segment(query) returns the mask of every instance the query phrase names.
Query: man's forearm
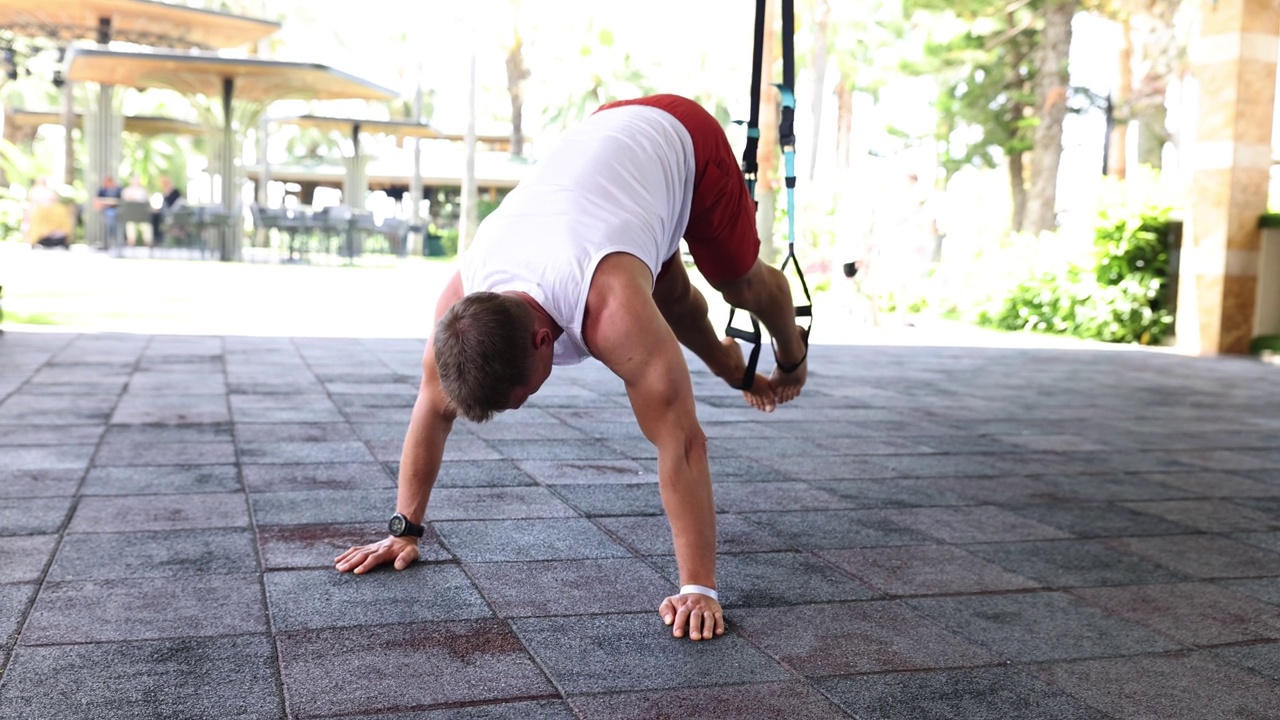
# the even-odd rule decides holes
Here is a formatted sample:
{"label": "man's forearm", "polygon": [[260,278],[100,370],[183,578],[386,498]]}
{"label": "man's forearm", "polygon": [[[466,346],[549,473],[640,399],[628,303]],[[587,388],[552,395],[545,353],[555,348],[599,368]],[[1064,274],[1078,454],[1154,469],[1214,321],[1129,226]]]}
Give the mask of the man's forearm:
{"label": "man's forearm", "polygon": [[662,499],[671,528],[681,585],[694,584],[716,588],[715,558],[716,546],[716,519],[705,442],[701,441],[671,449],[659,447],[659,474]]}
{"label": "man's forearm", "polygon": [[427,410],[421,400],[416,404],[404,442],[399,469],[396,510],[404,514],[413,522],[421,524],[424,519],[429,498],[441,465],[445,444],[453,422]]}

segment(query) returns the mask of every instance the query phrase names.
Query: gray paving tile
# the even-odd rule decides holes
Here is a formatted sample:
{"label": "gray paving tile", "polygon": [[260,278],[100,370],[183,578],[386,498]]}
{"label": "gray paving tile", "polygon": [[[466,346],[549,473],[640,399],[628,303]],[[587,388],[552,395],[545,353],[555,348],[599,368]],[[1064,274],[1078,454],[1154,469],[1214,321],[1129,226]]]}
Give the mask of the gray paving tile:
{"label": "gray paving tile", "polygon": [[129,377],[129,392],[148,396],[165,395],[213,395],[224,396],[227,391],[226,381],[222,374],[185,372],[179,371],[140,370]]}
{"label": "gray paving tile", "polygon": [[758,511],[770,511],[832,509],[852,507],[851,503],[837,495],[798,481],[776,482],[722,483],[714,487],[715,504],[718,511],[739,513]]}
{"label": "gray paving tile", "polygon": [[1152,515],[1111,503],[1061,503],[1024,506],[1009,508],[1012,512],[1049,526],[1055,527],[1079,537],[1107,537],[1179,534],[1194,532],[1193,528]]}
{"label": "gray paving tile", "polygon": [[676,592],[676,586],[637,558],[504,563],[468,563],[467,570],[496,613],[503,617],[552,616],[571,612],[582,615],[651,611],[656,612],[663,599]]}
{"label": "gray paving tile", "polygon": [[1153,477],[1156,481],[1183,491],[1191,496],[1205,498],[1258,497],[1272,497],[1280,495],[1280,487],[1236,474],[1204,471],[1192,473],[1165,473]]}
{"label": "gray paving tile", "polygon": [[224,423],[230,420],[226,397],[223,393],[186,395],[159,394],[146,390],[126,392],[122,397],[111,418],[112,424],[171,424]]}
{"label": "gray paving tile", "polygon": [[1207,499],[1199,500],[1159,501],[1126,503],[1127,507],[1143,512],[1148,513],[1207,532],[1258,532],[1280,530],[1280,516],[1271,516],[1267,513],[1227,500]]}
{"label": "gray paving tile", "polygon": [[[386,536],[385,526],[378,527],[370,523],[344,525],[340,524],[263,526],[257,530],[257,539],[265,569],[272,570],[307,568],[333,568],[337,557],[351,547],[376,541]],[[452,561],[454,557],[440,545],[433,528],[428,524],[426,535],[419,540],[420,560],[424,562]]]}
{"label": "gray paving tile", "polygon": [[387,569],[364,575],[337,572],[334,568],[266,572],[264,578],[273,627],[276,631],[469,619],[493,616],[488,607],[471,582],[457,565],[416,563],[401,571]]}
{"label": "gray paving tile", "polygon": [[[21,584],[0,584],[0,649],[10,649],[14,647],[22,619],[35,598],[40,586],[34,583],[23,583]],[[1,700],[4,694],[0,694]]]}
{"label": "gray paving tile", "polygon": [[19,392],[0,403],[0,423],[8,424],[53,426],[74,425],[105,425],[120,396],[113,394],[79,394],[72,396],[57,396]]}
{"label": "gray paving tile", "polygon": [[0,455],[0,470],[66,469],[71,470],[82,470],[87,467],[96,448],[92,443],[79,445],[52,445],[8,446]]}
{"label": "gray paving tile", "polygon": [[8,498],[0,506],[0,536],[15,535],[38,535],[60,532],[72,506],[73,499],[65,497]]}
{"label": "gray paving tile", "polygon": [[1272,552],[1223,537],[1207,535],[1179,535],[1175,536],[1120,538],[1105,540],[1107,544],[1133,553],[1183,574],[1202,579],[1268,576],[1280,576],[1280,553]]}
{"label": "gray paving tile", "polygon": [[5,674],[4,690],[0,695],[0,716],[14,720],[101,720],[152,720],[160,711],[167,718],[233,717],[248,720],[276,720],[284,716],[271,637],[253,634],[249,636],[19,648]]}
{"label": "gray paving tile", "polygon": [[256,574],[236,575],[190,575],[173,582],[155,582],[147,578],[48,583],[43,586],[24,626],[21,641],[23,645],[46,645],[79,642],[101,642],[256,633],[268,630],[260,580]]}
{"label": "gray paving tile", "polygon": [[441,488],[433,491],[427,512],[428,520],[497,519],[575,517],[578,513],[545,487],[482,487],[478,488]]}
{"label": "gray paving tile", "polygon": [[0,583],[25,583],[38,581],[58,544],[58,535],[36,535],[0,537]]}
{"label": "gray paving tile", "polygon": [[580,513],[588,517],[630,515],[658,515],[664,512],[660,493],[655,477],[649,476],[650,482],[623,484],[587,485],[549,485],[551,491]]}
{"label": "gray paving tile", "polygon": [[864,508],[934,506],[965,504],[966,500],[954,491],[948,479],[928,478],[894,478],[890,479],[849,480],[811,480],[809,484],[842,497],[854,507]]}
{"label": "gray paving tile", "polygon": [[81,488],[81,495],[130,495],[176,493],[220,493],[233,492],[241,489],[237,468],[233,465],[195,465],[191,466],[126,466],[98,467],[90,470]]}
{"label": "gray paving tile", "polygon": [[375,462],[359,463],[312,463],[290,464],[244,464],[241,469],[245,486],[250,492],[259,493],[330,490],[352,490],[394,487],[394,480],[383,466]]}
{"label": "gray paving tile", "polygon": [[475,521],[441,521],[433,524],[445,546],[465,563],[585,559],[619,557],[627,557],[631,555],[588,520],[576,518]]}
{"label": "gray paving tile", "polygon": [[0,447],[44,445],[75,445],[96,444],[102,436],[106,425],[67,425],[55,428],[14,424],[6,425],[0,424]]}
{"label": "gray paving tile", "polygon": [[1274,682],[1280,682],[1280,643],[1268,643],[1255,645],[1220,649],[1213,652],[1213,656],[1222,661],[1240,667],[1247,668]]}
{"label": "gray paving tile", "polygon": [[371,463],[377,461],[362,441],[327,442],[305,441],[287,442],[262,443],[256,442],[241,442],[238,446],[240,461],[246,464],[295,464],[318,463]]}
{"label": "gray paving tile", "polygon": [[293,392],[281,394],[241,394],[232,392],[229,396],[231,419],[238,423],[298,423],[341,422],[345,419],[327,395],[318,394],[300,394]]}
{"label": "gray paving tile", "polygon": [[917,599],[905,601],[908,606],[955,633],[989,649],[1004,658],[1018,662],[1033,662],[1060,659],[1113,656],[1172,650],[1181,646],[1141,627],[1109,615],[1075,598],[1057,592],[1041,593]]}
{"label": "gray paving tile", "polygon": [[516,466],[537,481],[549,485],[584,485],[656,483],[656,472],[648,472],[644,465],[630,459],[615,458],[593,461],[547,460],[525,460],[517,459]]}
{"label": "gray paving tile", "polygon": [[1019,516],[1005,509],[992,506],[964,506],[952,507],[893,509],[883,511],[883,516],[898,524],[946,542],[959,543],[968,543],[1058,539],[1072,537],[1069,533]]}
{"label": "gray paving tile", "polygon": [[68,527],[69,533],[90,533],[246,527],[250,523],[244,496],[239,493],[203,493],[198,495],[93,496],[81,498]]}
{"label": "gray paving tile", "polygon": [[1066,540],[1017,543],[1002,543],[967,545],[964,549],[988,561],[1043,584],[1055,587],[1072,587],[1176,582],[1186,578],[1160,565],[1096,540]]}
{"label": "gray paving tile", "polygon": [[1014,717],[1047,720],[1105,720],[1107,716],[1015,668],[984,669],[894,673],[821,679],[816,684],[825,694],[858,718],[868,720],[1003,720]]}
{"label": "gray paving tile", "polygon": [[[192,529],[111,533],[69,533],[62,542],[47,577],[48,582],[95,580],[106,580],[118,578],[168,578],[192,575],[220,575],[256,573],[259,569],[251,532],[247,529]],[[168,581],[157,580],[157,584],[164,584]]]}
{"label": "gray paving tile", "polygon": [[[665,515],[636,515],[615,517],[596,517],[595,522],[622,541],[629,548],[642,555],[674,555],[674,549],[669,521]],[[789,550],[792,546],[737,515],[719,513],[716,517],[717,543],[717,553],[744,553]]]}
{"label": "gray paving tile", "polygon": [[1215,660],[1206,653],[1093,660],[1038,666],[1032,670],[1042,678],[1112,716],[1135,720],[1229,720],[1272,717],[1280,703],[1280,685],[1269,682],[1249,672]]}
{"label": "gray paving tile", "polygon": [[[674,638],[655,612],[640,614],[516,619],[511,624],[522,641],[567,696],[595,693],[782,681],[792,678],[787,671],[731,631],[710,641],[698,642]],[[628,658],[621,664],[617,658]]]}
{"label": "gray paving tile", "polygon": [[1063,474],[1038,476],[1036,480],[1053,488],[1061,499],[1082,502],[1110,502],[1160,500],[1183,498],[1189,495],[1189,491],[1160,482],[1168,473],[1134,474],[1101,474],[1081,475]]}
{"label": "gray paving tile", "polygon": [[439,488],[462,487],[525,486],[535,485],[535,481],[512,461],[506,460],[494,461],[454,461],[442,462],[435,487]]}
{"label": "gray paving tile", "polygon": [[943,545],[914,546],[825,550],[818,553],[821,558],[886,594],[900,596],[989,592],[1032,589],[1040,587],[1039,583],[981,559],[959,548]]}
{"label": "gray paving tile", "polygon": [[892,602],[858,602],[740,610],[732,615],[734,624],[740,632],[768,654],[807,677],[854,674],[900,670],[987,665],[997,660],[989,652],[956,636],[903,606]]}
{"label": "gray paving tile", "polygon": [[388,488],[363,490],[333,490],[257,493],[252,494],[249,499],[253,510],[254,520],[257,525],[290,525],[340,523],[370,523],[379,529],[385,528],[388,520],[395,511],[395,489]]}
{"label": "gray paving tile", "polygon": [[151,443],[132,441],[107,441],[100,446],[94,458],[94,466],[184,465],[209,464],[232,464],[236,462],[235,447],[230,441],[194,442],[159,442]]}
{"label": "gray paving tile", "polygon": [[[473,436],[462,435],[451,438],[446,445],[443,460],[448,461],[482,461],[503,460],[504,456],[485,441]],[[390,441],[374,441],[370,443],[376,456],[382,461],[399,461],[401,457],[402,438]],[[348,415],[352,414],[349,410]]]}
{"label": "gray paving tile", "polygon": [[1104,588],[1089,588],[1074,590],[1072,594],[1111,614],[1145,626],[1189,646],[1206,646],[1280,638],[1280,609],[1240,593],[1205,583],[1184,583]]}
{"label": "gray paving tile", "polygon": [[880,510],[826,510],[822,511],[807,511],[752,513],[742,514],[745,518],[774,535],[798,548],[817,549],[852,547],[871,547],[931,543],[926,536],[895,523]]}
{"label": "gray paving tile", "polygon": [[890,478],[903,477],[897,471],[874,462],[873,456],[831,456],[821,452],[816,452],[806,457],[766,458],[757,458],[766,464],[774,468],[786,478],[806,481]]}
{"label": "gray paving tile", "polygon": [[566,701],[549,701],[506,702],[465,707],[371,715],[364,714],[330,718],[327,720],[576,720],[576,717]]}
{"label": "gray paving tile", "polygon": [[495,439],[488,442],[502,457],[519,461],[590,460],[621,460],[624,456],[616,450],[593,440],[567,439],[550,442],[542,440],[519,440]]}
{"label": "gray paving tile", "polygon": [[[280,661],[291,717],[306,718],[347,714],[366,715],[390,711],[403,712],[435,707],[507,700],[558,699],[557,693],[505,622],[497,620],[474,621],[299,631],[278,635]],[[386,661],[391,655],[416,672],[386,672]],[[332,681],[339,677],[362,677],[364,681],[353,684]],[[423,683],[423,672],[433,679]]]}
{"label": "gray paving tile", "polygon": [[232,425],[228,423],[205,424],[163,425],[110,425],[103,436],[106,445],[144,445],[154,443],[177,443],[228,442],[233,439]]}
{"label": "gray paving tile", "polygon": [[1280,606],[1280,577],[1222,581],[1217,584],[1250,596],[1271,604]]}
{"label": "gray paving tile", "polygon": [[696,718],[700,720],[763,720],[786,717],[790,720],[843,720],[850,717],[811,687],[799,682],[763,683],[725,687],[676,688],[657,691],[578,696],[570,701],[581,720],[651,720],[655,718]]}
{"label": "gray paving tile", "polygon": [[[235,428],[235,438],[240,443],[285,443],[308,442],[348,442],[361,440],[354,427],[346,422],[329,422],[327,423],[236,423]],[[400,437],[404,435],[402,427]]]}
{"label": "gray paving tile", "polygon": [[[717,585],[722,606],[728,608],[782,606],[807,603],[858,600],[879,596],[875,591],[858,582],[843,576],[828,566],[805,554],[788,552],[720,555],[717,559]],[[652,560],[675,585],[679,582],[679,574],[674,557],[665,557]]]}

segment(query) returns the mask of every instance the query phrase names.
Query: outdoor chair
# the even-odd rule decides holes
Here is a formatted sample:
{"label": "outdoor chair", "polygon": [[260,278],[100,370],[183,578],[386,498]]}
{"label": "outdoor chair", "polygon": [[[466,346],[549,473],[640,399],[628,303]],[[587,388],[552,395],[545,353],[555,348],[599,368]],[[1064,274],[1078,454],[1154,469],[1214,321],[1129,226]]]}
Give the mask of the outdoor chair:
{"label": "outdoor chair", "polygon": [[[116,207],[116,223],[117,231],[122,237],[118,239],[121,245],[127,244],[130,226],[135,230],[135,244],[142,245],[141,238],[151,231],[152,209],[148,203],[128,201],[119,203]],[[140,229],[145,227],[145,231]]]}

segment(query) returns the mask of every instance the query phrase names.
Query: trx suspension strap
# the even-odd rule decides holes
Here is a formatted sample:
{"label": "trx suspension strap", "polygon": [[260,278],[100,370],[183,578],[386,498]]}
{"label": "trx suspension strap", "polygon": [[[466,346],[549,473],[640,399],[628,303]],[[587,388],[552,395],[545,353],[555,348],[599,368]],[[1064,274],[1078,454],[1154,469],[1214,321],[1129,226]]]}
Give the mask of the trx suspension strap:
{"label": "trx suspension strap", "polygon": [[[795,236],[795,146],[794,123],[795,100],[794,91],[794,0],[782,0],[783,83],[775,85],[780,90],[781,108],[779,127],[779,142],[784,158],[787,195],[788,251],[780,269],[784,273],[789,265],[794,269],[805,298],[805,304],[795,307],[796,318],[809,317],[809,326],[802,331],[807,354],[808,332],[812,325],[812,300],[804,277],[794,252]],[[762,78],[763,50],[767,0],[757,0],[755,21],[750,113],[742,165],[745,180],[754,203],[758,206],[755,194],[758,169],[757,155],[759,142],[760,85]],[[754,382],[762,339],[758,318],[748,314],[751,330],[734,327],[733,320],[737,309],[731,306],[726,336],[752,344],[746,370],[740,389],[749,390]],[[792,367],[778,366],[784,372],[794,372],[803,361],[804,357]]]}

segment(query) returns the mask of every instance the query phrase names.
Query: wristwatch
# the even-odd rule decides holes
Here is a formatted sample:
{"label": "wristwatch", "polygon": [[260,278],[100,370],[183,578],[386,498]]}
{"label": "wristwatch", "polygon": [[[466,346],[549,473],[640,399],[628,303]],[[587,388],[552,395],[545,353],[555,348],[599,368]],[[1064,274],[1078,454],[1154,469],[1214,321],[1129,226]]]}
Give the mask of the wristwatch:
{"label": "wristwatch", "polygon": [[389,521],[388,527],[390,534],[396,537],[411,536],[420,538],[424,536],[425,526],[411,522],[406,516],[401,513],[395,513]]}

